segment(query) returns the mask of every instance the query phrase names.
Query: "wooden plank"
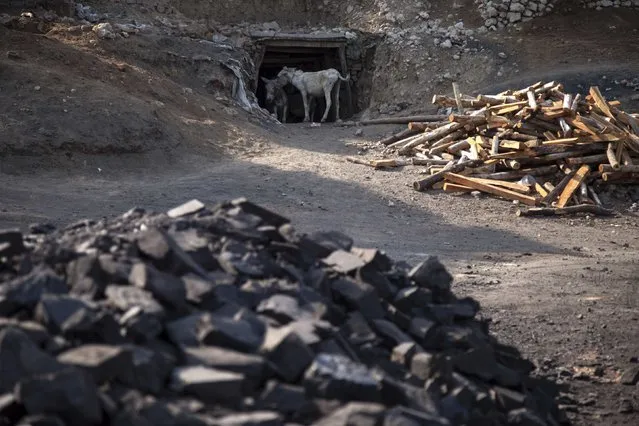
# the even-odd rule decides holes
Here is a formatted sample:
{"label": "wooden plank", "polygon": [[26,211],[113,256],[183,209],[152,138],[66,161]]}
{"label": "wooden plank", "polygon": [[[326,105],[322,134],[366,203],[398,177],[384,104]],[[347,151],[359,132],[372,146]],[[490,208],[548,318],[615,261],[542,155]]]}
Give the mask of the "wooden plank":
{"label": "wooden plank", "polygon": [[445,182],[443,185],[443,190],[446,192],[451,192],[458,193],[460,192],[465,193],[472,192],[473,190],[474,189],[463,185],[459,185],[452,183]]}
{"label": "wooden plank", "polygon": [[597,86],[591,86],[589,91],[590,95],[599,109],[608,117],[610,117],[614,122],[615,118],[608,105],[606,101],[601,94]]}
{"label": "wooden plank", "polygon": [[536,192],[539,193],[541,197],[546,197],[548,194],[548,192],[543,186],[536,182],[535,185]]}
{"label": "wooden plank", "polygon": [[527,205],[534,206],[538,204],[537,198],[531,196],[520,194],[516,192],[496,186],[483,183],[473,178],[453,173],[448,172],[444,174],[444,178],[446,181],[469,187],[484,192],[489,193],[493,195],[500,196],[507,199],[519,201]]}
{"label": "wooden plank", "polygon": [[529,186],[507,181],[490,179],[472,177],[477,181],[485,184],[497,186],[506,188],[511,190],[517,192],[524,194],[528,194],[531,192],[531,188]]}
{"label": "wooden plank", "polygon": [[589,165],[582,165],[577,171],[571,178],[562,192],[557,203],[557,207],[561,208],[565,207],[568,202],[574,193],[588,175],[591,169]]}
{"label": "wooden plank", "polygon": [[502,148],[512,149],[519,150],[523,150],[527,149],[527,145],[524,142],[511,140],[503,140],[499,142],[499,147]]}

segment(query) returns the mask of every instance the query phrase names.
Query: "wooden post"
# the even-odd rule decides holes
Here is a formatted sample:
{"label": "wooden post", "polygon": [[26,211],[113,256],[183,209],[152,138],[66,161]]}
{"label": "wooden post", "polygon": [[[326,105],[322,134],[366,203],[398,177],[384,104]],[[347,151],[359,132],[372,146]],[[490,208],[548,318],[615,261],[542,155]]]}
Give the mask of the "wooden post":
{"label": "wooden post", "polygon": [[253,90],[254,93],[257,94],[257,90],[259,85],[258,81],[259,79],[259,73],[265,54],[266,50],[266,46],[260,44],[255,63],[255,72],[252,84],[254,85]]}
{"label": "wooden post", "polygon": [[[348,75],[348,70],[345,52],[345,46],[343,45],[338,48],[338,52],[339,56],[342,74],[344,76]],[[347,104],[349,117],[353,116],[353,108],[352,93],[350,83],[350,81],[346,82],[347,98]]]}
{"label": "wooden post", "polygon": [[458,113],[463,115],[464,111],[461,100],[461,92],[460,94],[458,83],[454,82],[452,83],[455,100],[457,105]]}

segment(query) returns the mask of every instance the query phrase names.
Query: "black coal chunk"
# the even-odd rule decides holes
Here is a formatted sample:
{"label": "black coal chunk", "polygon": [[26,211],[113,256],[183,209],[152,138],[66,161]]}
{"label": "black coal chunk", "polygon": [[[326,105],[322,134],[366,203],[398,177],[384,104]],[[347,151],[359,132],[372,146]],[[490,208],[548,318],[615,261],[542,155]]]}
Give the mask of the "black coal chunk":
{"label": "black coal chunk", "polygon": [[256,331],[249,321],[241,318],[232,318],[211,314],[207,314],[198,322],[198,339],[201,344],[208,345],[220,346],[244,352],[255,352],[260,346],[264,337],[260,333]]}
{"label": "black coal chunk", "polygon": [[279,328],[268,327],[260,351],[272,365],[279,376],[289,382],[296,381],[302,374],[307,367],[313,360],[314,354],[307,344],[300,337],[294,329],[289,326]]}
{"label": "black coal chunk", "polygon": [[56,372],[64,368],[64,366],[51,356],[38,348],[35,344],[27,335],[17,328],[13,327],[8,327],[0,331],[0,392],[7,392],[13,390],[14,385],[20,381],[33,376]]}
{"label": "black coal chunk", "polygon": [[376,426],[382,423],[383,415],[385,408],[383,405],[375,403],[351,402],[336,410],[331,414],[311,424],[314,426],[349,426],[353,425],[370,426]]}
{"label": "black coal chunk", "polygon": [[130,375],[133,362],[131,353],[125,349],[115,346],[96,344],[86,344],[64,352],[56,358],[62,363],[78,367],[88,372],[97,384],[101,384],[115,378]]}
{"label": "black coal chunk", "polygon": [[58,415],[70,426],[100,425],[103,417],[102,409],[98,395],[98,389],[87,373],[71,367],[53,373],[36,376],[23,380],[17,385],[15,391],[17,399],[23,404],[29,414],[53,414]]}
{"label": "black coal chunk", "polygon": [[308,394],[315,397],[345,401],[361,401],[376,402],[381,400],[379,381],[366,366],[352,361],[348,358],[343,356],[321,353],[316,356],[313,362],[307,370],[304,376],[304,385]]}
{"label": "black coal chunk", "polygon": [[266,373],[266,365],[264,359],[258,355],[248,354],[219,347],[211,346],[201,346],[199,347],[188,347],[183,349],[183,354],[184,360],[187,365],[194,366],[201,365],[209,367],[243,374],[256,380],[260,381]]}
{"label": "black coal chunk", "polygon": [[26,249],[23,242],[23,237],[21,232],[17,229],[5,229],[0,231],[0,257],[10,257],[18,255],[24,252]]}
{"label": "black coal chunk", "polygon": [[290,416],[302,410],[308,403],[304,388],[299,386],[283,384],[275,380],[269,380],[264,387],[264,389],[258,400],[258,406],[262,409],[270,409]]}
{"label": "black coal chunk", "polygon": [[231,401],[240,401],[245,391],[245,376],[239,373],[227,371],[201,366],[176,367],[171,374],[171,388],[176,391],[195,396],[205,403],[213,404]]}
{"label": "black coal chunk", "polygon": [[8,316],[13,314],[20,309],[33,309],[45,294],[62,295],[68,293],[68,288],[63,279],[56,275],[51,269],[46,266],[38,266],[28,274],[4,283],[0,286],[0,316]]}

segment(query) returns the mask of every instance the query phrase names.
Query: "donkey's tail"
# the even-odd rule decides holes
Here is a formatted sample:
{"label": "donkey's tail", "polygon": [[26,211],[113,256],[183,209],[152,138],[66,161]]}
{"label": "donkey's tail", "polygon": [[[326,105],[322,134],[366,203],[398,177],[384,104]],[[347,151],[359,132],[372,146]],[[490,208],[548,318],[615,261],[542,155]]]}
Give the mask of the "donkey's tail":
{"label": "donkey's tail", "polygon": [[343,81],[349,81],[350,79],[350,74],[347,74],[346,77],[342,77],[340,73],[338,72],[339,79]]}

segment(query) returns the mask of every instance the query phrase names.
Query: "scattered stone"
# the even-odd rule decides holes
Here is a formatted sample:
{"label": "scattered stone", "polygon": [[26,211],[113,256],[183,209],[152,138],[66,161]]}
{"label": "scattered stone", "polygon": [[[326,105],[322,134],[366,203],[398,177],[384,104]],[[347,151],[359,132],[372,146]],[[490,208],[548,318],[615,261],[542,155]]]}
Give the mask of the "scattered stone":
{"label": "scattered stone", "polygon": [[179,367],[174,370],[171,377],[171,386],[173,390],[195,396],[205,403],[210,404],[241,399],[243,394],[244,376],[240,374],[201,366],[189,366],[185,367]]}
{"label": "scattered stone", "polygon": [[102,384],[115,378],[123,377],[130,373],[133,361],[131,353],[118,347],[106,345],[92,344],[88,344],[67,351],[61,354],[57,357],[58,361],[64,364],[72,365],[87,371],[98,385]]}
{"label": "scattered stone", "polygon": [[59,415],[68,426],[82,426],[100,424],[103,416],[97,388],[88,375],[74,368],[68,368],[54,373],[37,376],[21,381],[16,387],[15,391],[17,398],[24,406],[29,414],[52,414]]}
{"label": "scattered stone", "polygon": [[627,385],[636,385],[639,381],[639,365],[633,365],[625,370],[620,379],[620,383]]}

